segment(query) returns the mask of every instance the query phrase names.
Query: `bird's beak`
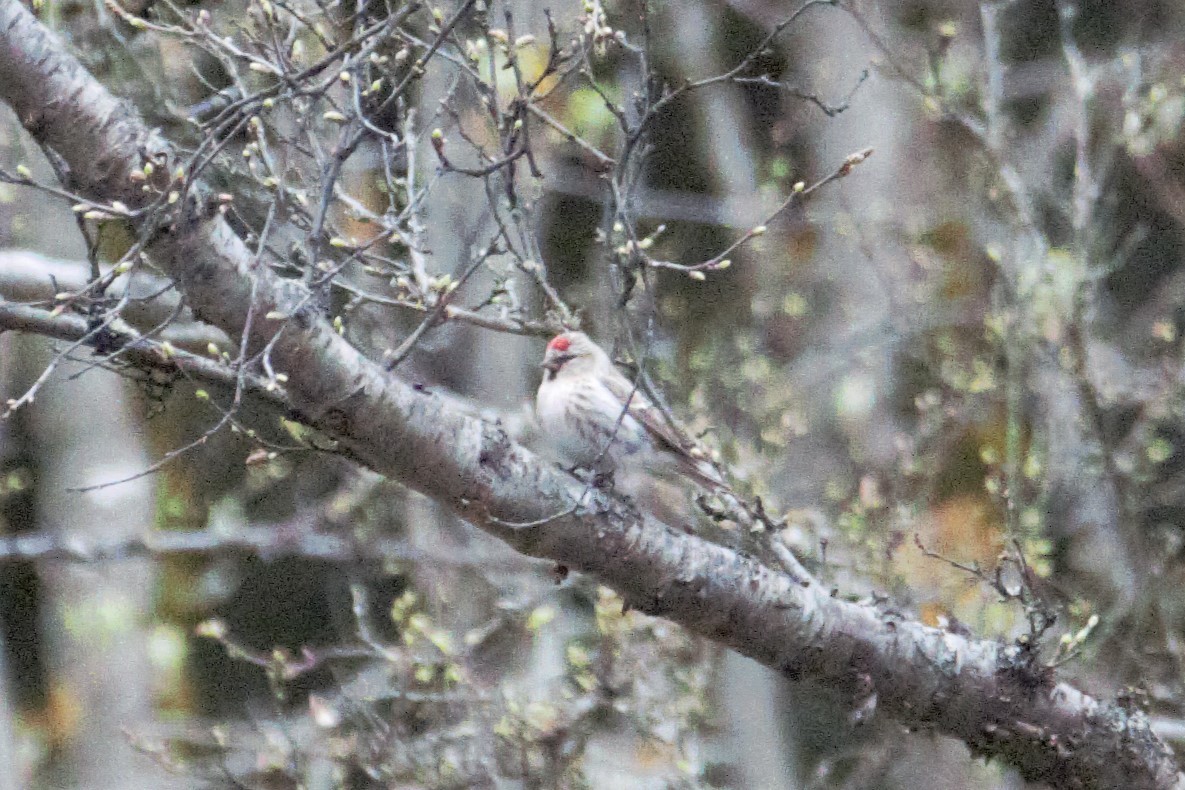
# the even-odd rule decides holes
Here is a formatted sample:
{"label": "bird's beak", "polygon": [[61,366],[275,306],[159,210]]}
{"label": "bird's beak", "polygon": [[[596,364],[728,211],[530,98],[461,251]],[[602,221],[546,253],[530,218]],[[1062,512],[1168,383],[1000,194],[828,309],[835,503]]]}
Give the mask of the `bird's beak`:
{"label": "bird's beak", "polygon": [[553,374],[557,372],[565,364],[574,357],[570,354],[555,354],[544,359],[539,366]]}

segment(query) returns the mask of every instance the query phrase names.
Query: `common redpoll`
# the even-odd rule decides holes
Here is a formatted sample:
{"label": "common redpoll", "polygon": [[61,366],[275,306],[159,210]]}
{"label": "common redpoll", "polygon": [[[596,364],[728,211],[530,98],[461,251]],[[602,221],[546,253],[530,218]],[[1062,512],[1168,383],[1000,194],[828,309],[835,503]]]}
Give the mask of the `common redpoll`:
{"label": "common redpoll", "polygon": [[631,470],[661,471],[665,467],[684,475],[709,491],[728,490],[728,486],[700,448],[669,421],[612,362],[608,354],[583,333],[572,331],[557,335],[548,344],[542,364],[545,372],[537,394],[536,413],[545,437],[564,462],[605,476],[627,468]]}

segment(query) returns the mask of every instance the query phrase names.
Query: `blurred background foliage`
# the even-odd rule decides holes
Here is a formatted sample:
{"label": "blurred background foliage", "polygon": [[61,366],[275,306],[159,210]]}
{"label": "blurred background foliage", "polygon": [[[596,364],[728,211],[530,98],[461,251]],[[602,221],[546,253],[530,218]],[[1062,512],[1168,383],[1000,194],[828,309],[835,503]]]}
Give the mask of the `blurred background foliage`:
{"label": "blurred background foliage", "polygon": [[[507,322],[565,319],[538,281],[548,282],[591,334],[646,371],[688,427],[718,449],[743,488],[785,519],[780,535],[838,592],[986,637],[1029,638],[1091,694],[1137,697],[1169,737],[1185,737],[1182,721],[1183,387],[1185,175],[1185,9],[1175,2],[983,3],[924,1],[819,3],[765,45],[767,34],[794,10],[767,0],[553,3],[556,42],[576,53],[571,70],[549,75],[548,16],[533,0],[474,4],[420,75],[416,60],[460,6],[253,0],[122,3],[39,0],[35,9],[97,76],[184,150],[211,153],[202,177],[233,198],[228,216],[279,272],[315,283],[317,270],[335,276],[322,305],[350,339],[376,358],[391,354],[491,243],[502,246],[457,291],[461,303]],[[0,521],[7,535],[103,542],[156,530],[206,535],[202,548],[91,563],[12,558],[0,567],[0,611],[8,692],[0,754],[9,787],[1019,787],[1007,768],[975,762],[961,745],[877,722],[854,729],[851,702],[790,683],[671,625],[623,610],[613,593],[514,554],[420,498],[329,453],[324,440],[255,403],[214,433],[227,393],[92,369],[87,354],[73,354],[38,398],[0,424]],[[529,412],[545,332],[504,333],[456,320],[431,326],[396,371],[533,441]],[[82,262],[88,250],[66,203],[0,183],[0,244]],[[236,96],[278,84],[266,57],[294,72],[310,67],[367,23],[407,11],[406,22],[346,69],[338,64],[231,124],[210,124]],[[53,357],[52,343],[5,333],[0,339],[4,398],[19,398]],[[684,92],[648,120],[648,133],[627,163],[618,111],[636,124],[650,92],[725,73],[752,55],[746,79]],[[764,221],[781,202],[869,146],[875,156],[772,219],[718,271],[649,266],[705,262]],[[522,116],[533,156],[479,178],[464,174],[504,152],[522,100],[510,54],[527,84],[544,75]],[[0,127],[0,166],[52,173],[10,116]],[[413,82],[403,101],[350,106],[363,74]],[[114,223],[90,223],[99,258],[116,262],[134,241]],[[334,163],[361,110],[388,139],[365,135],[347,159]],[[133,476],[185,446],[154,474],[84,494],[74,489]],[[183,20],[259,58],[178,31]],[[325,236],[309,233],[325,192]],[[629,199],[610,197],[623,172]],[[640,258],[628,239],[651,239]]]}

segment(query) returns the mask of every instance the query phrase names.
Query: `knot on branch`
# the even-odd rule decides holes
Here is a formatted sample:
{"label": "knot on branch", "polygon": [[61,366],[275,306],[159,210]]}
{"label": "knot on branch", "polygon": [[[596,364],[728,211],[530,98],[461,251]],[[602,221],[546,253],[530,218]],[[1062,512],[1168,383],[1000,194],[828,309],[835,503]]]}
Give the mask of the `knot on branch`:
{"label": "knot on branch", "polygon": [[513,473],[513,451],[514,445],[500,421],[483,423],[478,462],[481,467],[487,470],[500,480],[509,479]]}
{"label": "knot on branch", "polygon": [[1028,697],[1050,690],[1054,687],[1054,670],[1040,662],[1035,648],[1030,640],[1022,639],[1000,651],[999,656],[999,675],[1013,687],[1019,689]]}

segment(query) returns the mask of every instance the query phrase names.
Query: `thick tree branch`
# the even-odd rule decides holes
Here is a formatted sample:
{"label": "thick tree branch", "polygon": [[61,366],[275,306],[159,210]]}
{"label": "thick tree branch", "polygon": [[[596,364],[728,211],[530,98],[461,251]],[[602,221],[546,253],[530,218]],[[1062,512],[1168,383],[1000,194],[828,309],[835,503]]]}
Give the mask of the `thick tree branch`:
{"label": "thick tree branch", "polygon": [[[195,316],[246,342],[249,356],[266,355],[276,371],[288,374],[287,395],[305,418],[340,441],[351,454],[372,468],[427,494],[525,554],[549,559],[589,574],[620,592],[631,607],[672,620],[797,679],[810,680],[849,695],[854,706],[871,703],[909,727],[931,730],[964,740],[976,754],[1003,759],[1031,779],[1078,787],[1170,787],[1184,784],[1170,750],[1154,737],[1143,714],[1096,701],[1050,676],[1022,647],[979,641],[909,621],[877,608],[844,602],[816,584],[804,586],[736,551],[669,529],[595,492],[577,507],[583,486],[510,441],[501,427],[464,415],[446,401],[392,377],[349,345],[314,309],[300,284],[281,280],[253,255],[215,210],[208,210],[196,188],[176,182],[171,148],[83,69],[17,0],[0,0],[0,97],[12,105],[27,130],[69,165],[72,190],[101,201],[119,200],[136,213],[152,259],[182,288]],[[163,195],[176,190],[187,196],[171,204],[144,190],[143,164],[154,161],[152,185]]]}

